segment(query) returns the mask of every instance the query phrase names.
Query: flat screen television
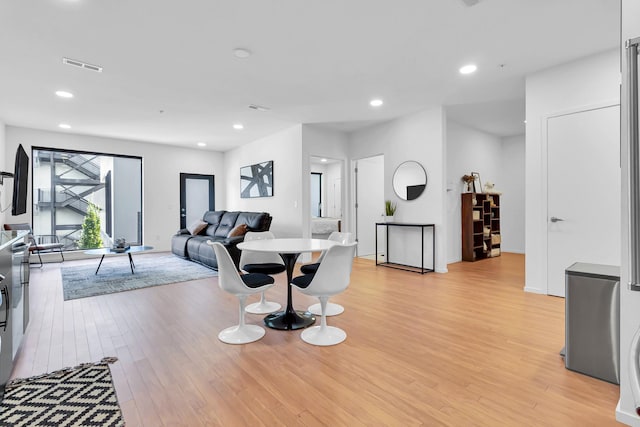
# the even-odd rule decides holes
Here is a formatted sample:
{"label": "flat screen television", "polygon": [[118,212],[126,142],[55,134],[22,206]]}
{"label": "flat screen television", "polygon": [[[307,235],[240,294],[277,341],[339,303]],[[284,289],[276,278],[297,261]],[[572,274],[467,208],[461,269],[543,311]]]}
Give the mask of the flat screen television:
{"label": "flat screen television", "polygon": [[24,214],[26,213],[27,199],[28,190],[27,189],[28,183],[29,161],[29,157],[20,143],[17,150],[15,160],[13,187],[12,210],[11,212],[13,216]]}

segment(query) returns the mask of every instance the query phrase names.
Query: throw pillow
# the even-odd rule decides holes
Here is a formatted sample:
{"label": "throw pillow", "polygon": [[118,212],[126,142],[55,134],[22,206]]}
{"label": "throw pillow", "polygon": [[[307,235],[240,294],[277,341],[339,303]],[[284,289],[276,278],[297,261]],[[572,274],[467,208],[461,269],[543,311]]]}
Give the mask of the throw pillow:
{"label": "throw pillow", "polygon": [[235,227],[229,232],[227,237],[234,237],[241,236],[245,235],[248,230],[247,225],[245,224],[240,224]]}
{"label": "throw pillow", "polygon": [[201,220],[198,220],[188,226],[187,229],[192,235],[196,235],[198,234],[205,229],[208,225],[208,223]]}

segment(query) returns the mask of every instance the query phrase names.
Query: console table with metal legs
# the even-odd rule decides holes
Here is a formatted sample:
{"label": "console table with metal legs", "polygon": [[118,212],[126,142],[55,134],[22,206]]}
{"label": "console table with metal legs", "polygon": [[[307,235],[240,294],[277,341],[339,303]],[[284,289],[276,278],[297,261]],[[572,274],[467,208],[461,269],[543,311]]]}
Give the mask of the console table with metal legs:
{"label": "console table with metal legs", "polygon": [[[375,253],[376,261],[376,265],[399,269],[423,274],[435,271],[435,224],[408,223],[392,222],[387,222],[383,223],[376,223],[375,238],[375,245],[376,249]],[[421,235],[421,266],[414,266],[400,263],[390,262],[389,251],[389,227],[404,227],[420,229]],[[425,268],[424,263],[425,242],[424,231],[430,228],[432,231],[432,261],[431,268]],[[382,262],[379,262],[378,258],[378,227],[381,226],[385,227],[386,233],[386,251],[385,253],[386,261]]]}

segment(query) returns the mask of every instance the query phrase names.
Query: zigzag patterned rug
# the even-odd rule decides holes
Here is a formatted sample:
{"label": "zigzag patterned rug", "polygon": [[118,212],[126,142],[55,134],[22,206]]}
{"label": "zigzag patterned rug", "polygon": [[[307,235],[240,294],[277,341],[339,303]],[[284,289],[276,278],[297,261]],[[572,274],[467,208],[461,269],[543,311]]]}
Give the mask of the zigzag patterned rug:
{"label": "zigzag patterned rug", "polygon": [[68,368],[58,371],[25,379],[16,379],[7,384],[4,397],[0,407],[0,426],[34,427],[39,426],[59,426],[64,427],[91,426],[117,427],[125,426],[117,400],[108,364],[116,362],[118,358],[104,358],[100,362],[83,364],[73,368]]}

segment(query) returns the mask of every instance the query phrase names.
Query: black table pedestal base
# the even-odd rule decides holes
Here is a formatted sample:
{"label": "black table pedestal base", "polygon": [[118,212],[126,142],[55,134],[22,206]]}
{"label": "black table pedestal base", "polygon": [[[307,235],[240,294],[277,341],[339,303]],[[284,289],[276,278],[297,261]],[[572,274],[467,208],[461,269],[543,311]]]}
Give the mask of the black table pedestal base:
{"label": "black table pedestal base", "polygon": [[307,311],[296,311],[292,312],[284,311],[280,311],[268,315],[264,318],[264,322],[267,327],[280,330],[294,330],[306,328],[315,322],[315,316]]}

